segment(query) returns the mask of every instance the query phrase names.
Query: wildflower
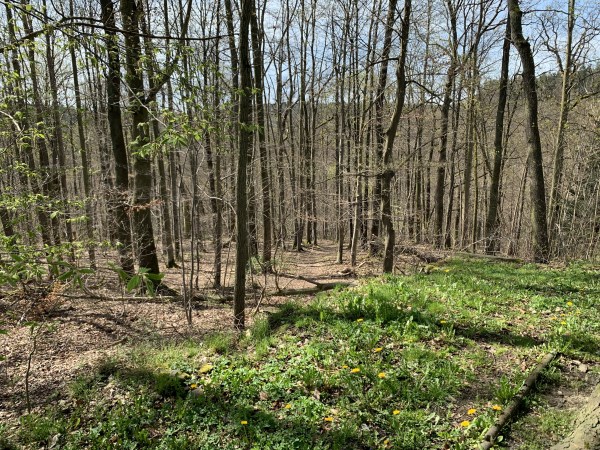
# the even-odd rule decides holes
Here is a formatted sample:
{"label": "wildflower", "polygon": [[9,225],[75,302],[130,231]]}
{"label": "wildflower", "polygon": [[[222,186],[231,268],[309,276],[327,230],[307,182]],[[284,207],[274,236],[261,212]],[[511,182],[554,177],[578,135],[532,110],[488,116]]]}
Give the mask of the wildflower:
{"label": "wildflower", "polygon": [[502,407],[500,405],[496,404],[492,406],[492,409],[495,411],[501,411],[502,409]]}
{"label": "wildflower", "polygon": [[400,410],[397,410],[397,409],[392,412],[393,415],[397,415],[400,414]]}
{"label": "wildflower", "polygon": [[383,445],[387,447],[388,446],[390,441],[388,440],[390,439],[386,439],[383,441]]}
{"label": "wildflower", "polygon": [[240,425],[247,425],[248,423],[248,421],[244,420],[243,419],[240,423],[242,424]]}
{"label": "wildflower", "polygon": [[351,373],[358,373],[360,372],[360,368],[353,368],[352,370],[351,368]]}
{"label": "wildflower", "polygon": [[463,420],[465,421],[462,421],[460,425],[465,428],[470,426],[471,422],[467,420]]}
{"label": "wildflower", "polygon": [[359,323],[364,321],[364,319],[362,318],[360,318],[355,321]]}
{"label": "wildflower", "polygon": [[561,321],[561,325],[565,325],[568,323],[565,321]]}
{"label": "wildflower", "polygon": [[343,364],[342,369],[346,369],[350,366],[347,365],[344,365]]}
{"label": "wildflower", "polygon": [[569,307],[572,307],[573,306],[573,302],[571,301],[569,301],[565,304]]}
{"label": "wildflower", "polygon": [[439,322],[440,324],[444,324],[448,322],[445,320],[440,320]]}
{"label": "wildflower", "polygon": [[379,378],[381,379],[386,378],[386,374],[384,372],[380,372],[378,375]]}
{"label": "wildflower", "polygon": [[291,408],[291,404],[287,403],[289,404],[287,404],[283,407],[286,409],[290,409]]}
{"label": "wildflower", "polygon": [[334,418],[333,420],[333,417],[325,417],[323,420],[326,422],[333,422]]}
{"label": "wildflower", "polygon": [[374,347],[373,352],[377,353],[382,351],[384,349],[381,347],[376,347],[378,348],[375,348]]}
{"label": "wildflower", "polygon": [[467,413],[467,414],[472,415],[476,413],[476,409],[472,408],[468,410]]}
{"label": "wildflower", "polygon": [[444,272],[446,273],[450,272],[450,269],[445,269]]}
{"label": "wildflower", "polygon": [[192,390],[197,388],[197,384],[195,383],[194,383],[190,385],[190,389],[192,389]]}

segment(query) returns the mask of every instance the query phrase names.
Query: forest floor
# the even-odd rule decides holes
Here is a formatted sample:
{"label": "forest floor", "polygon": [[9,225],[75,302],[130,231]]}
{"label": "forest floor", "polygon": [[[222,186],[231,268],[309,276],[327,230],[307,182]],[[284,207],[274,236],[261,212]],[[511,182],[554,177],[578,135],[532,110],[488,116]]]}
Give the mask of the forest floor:
{"label": "forest floor", "polygon": [[[85,292],[59,283],[6,293],[0,300],[0,388],[0,449],[16,443],[29,448],[106,448],[138,442],[140,447],[189,448],[369,448],[471,448],[518,388],[525,375],[550,348],[561,351],[514,423],[506,430],[503,447],[527,450],[548,448],[568,431],[571,418],[598,382],[600,371],[600,287],[597,267],[586,265],[558,268],[480,260],[449,259],[427,264],[438,257],[422,249],[398,258],[397,277],[379,278],[380,260],[361,254],[356,268],[335,264],[335,246],[328,244],[301,252],[281,252],[275,259],[279,276],[250,275],[247,310],[249,332],[239,338],[232,333],[231,292],[209,290],[212,254],[203,252],[190,327],[182,303],[171,298],[138,298],[119,289],[116,273],[102,270]],[[183,430],[183,445],[170,441],[172,429],[147,411],[186,401],[198,389],[210,405],[194,405],[218,440]],[[141,436],[119,427],[118,404],[147,420],[136,426],[146,431]],[[277,295],[278,291],[293,293],[335,282],[358,286],[328,295]],[[213,410],[212,386],[217,385],[234,401]],[[274,386],[269,360],[288,366],[281,385]],[[150,403],[141,406],[131,398],[131,380],[145,379],[140,398]],[[177,290],[181,284],[178,269],[168,269],[164,283]],[[302,419],[284,420],[284,410],[302,408]],[[92,430],[94,420],[117,424],[108,430]],[[231,282],[232,258],[226,257],[225,286]],[[269,427],[279,420],[286,431],[275,435]],[[239,422],[256,422],[258,429],[240,428]],[[196,417],[187,403],[177,412]],[[26,383],[32,413],[27,415]],[[210,417],[226,419],[210,426]],[[254,386],[253,378],[263,379],[263,386]],[[398,390],[404,383],[411,392]]]}

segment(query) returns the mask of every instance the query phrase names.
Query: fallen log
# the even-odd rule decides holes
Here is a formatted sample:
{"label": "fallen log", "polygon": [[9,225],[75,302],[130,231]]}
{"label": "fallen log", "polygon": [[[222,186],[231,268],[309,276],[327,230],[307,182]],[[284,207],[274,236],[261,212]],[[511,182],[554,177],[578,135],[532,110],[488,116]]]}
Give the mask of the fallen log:
{"label": "fallen log", "polygon": [[289,289],[285,289],[276,291],[271,295],[280,296],[308,295],[310,295],[334,289],[337,287],[352,287],[358,285],[355,283],[347,283],[333,282],[331,283],[318,283],[315,287],[311,288]]}
{"label": "fallen log", "polygon": [[521,403],[531,390],[541,373],[551,362],[556,356],[556,352],[547,353],[540,363],[532,370],[519,390],[515,395],[509,404],[500,416],[498,417],[493,426],[490,427],[484,437],[483,441],[480,445],[480,450],[488,450],[492,448],[497,437],[504,426],[513,416],[517,411]]}
{"label": "fallen log", "polygon": [[584,407],[579,412],[574,422],[574,427],[572,432],[563,439],[560,443],[553,446],[550,450],[600,450],[600,384],[598,384]]}
{"label": "fallen log", "polygon": [[397,245],[395,249],[397,253],[405,255],[414,256],[423,261],[429,264],[437,262],[441,260],[442,258],[438,256],[431,254],[423,252],[413,247],[405,246],[401,245]]}

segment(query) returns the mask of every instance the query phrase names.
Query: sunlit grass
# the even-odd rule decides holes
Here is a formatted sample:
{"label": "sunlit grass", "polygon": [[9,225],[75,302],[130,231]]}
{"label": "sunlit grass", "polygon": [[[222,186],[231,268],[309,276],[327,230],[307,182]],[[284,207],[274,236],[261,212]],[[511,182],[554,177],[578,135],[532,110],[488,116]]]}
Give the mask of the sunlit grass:
{"label": "sunlit grass", "polygon": [[[58,432],[60,448],[170,448],[351,449],[355,448],[436,449],[448,444],[452,448],[472,448],[519,387],[523,379],[523,367],[530,367],[548,348],[591,358],[600,341],[599,280],[586,266],[575,266],[563,271],[536,267],[454,260],[423,274],[406,277],[383,277],[370,280],[358,288],[321,296],[305,307],[290,302],[276,312],[257,319],[250,331],[240,338],[232,334],[213,334],[201,342],[139,346],[95,374],[87,374],[72,385],[73,408],[59,420],[50,409],[43,420],[25,420],[14,439],[33,448],[47,444]],[[551,418],[541,422],[551,427]]]}

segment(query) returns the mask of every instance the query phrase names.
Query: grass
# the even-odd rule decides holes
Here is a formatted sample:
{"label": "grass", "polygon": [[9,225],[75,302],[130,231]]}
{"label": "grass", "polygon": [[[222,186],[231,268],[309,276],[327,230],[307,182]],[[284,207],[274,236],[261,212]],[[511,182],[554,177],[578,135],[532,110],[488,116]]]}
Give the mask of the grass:
{"label": "grass", "polygon": [[[99,366],[96,372],[83,375],[71,386],[68,411],[48,408],[43,414],[24,418],[16,433],[0,427],[0,444],[37,448],[54,440],[63,449],[93,448],[224,449],[406,449],[473,448],[523,381],[523,370],[532,367],[548,349],[558,349],[566,355],[596,362],[600,335],[600,285],[597,275],[585,265],[575,265],[563,270],[456,259],[425,274],[403,277],[373,278],[354,290],[341,290],[321,296],[307,306],[291,303],[257,320],[249,332],[240,337],[230,334],[215,334],[203,341],[138,346]],[[569,417],[551,409],[538,408],[541,419],[530,425],[542,435],[561,435]],[[556,365],[547,373],[545,384],[561,382],[560,367]]]}

